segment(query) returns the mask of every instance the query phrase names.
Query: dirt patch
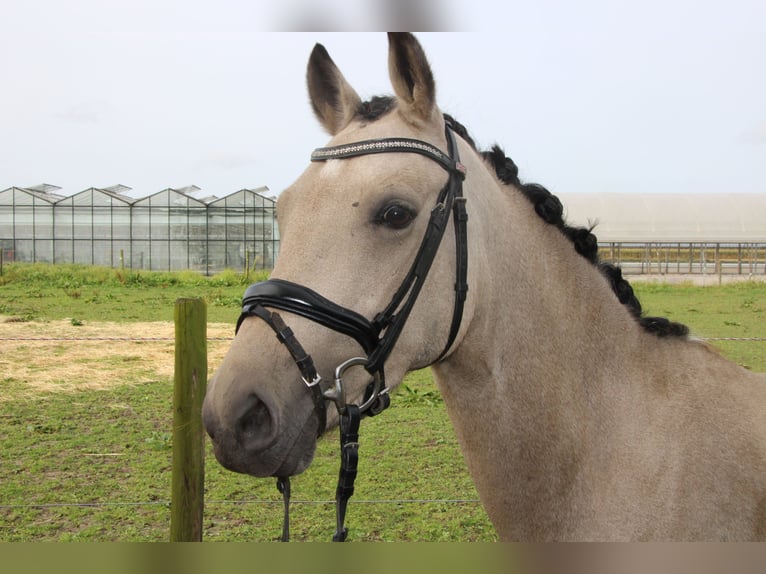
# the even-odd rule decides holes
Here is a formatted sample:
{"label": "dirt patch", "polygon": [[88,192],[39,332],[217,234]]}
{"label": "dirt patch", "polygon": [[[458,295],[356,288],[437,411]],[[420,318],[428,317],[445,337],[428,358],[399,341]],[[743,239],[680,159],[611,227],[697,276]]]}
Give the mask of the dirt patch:
{"label": "dirt patch", "polygon": [[[104,389],[123,384],[138,384],[165,379],[172,380],[174,369],[175,328],[173,322],[120,323],[104,322],[88,322],[76,325],[70,320],[43,322],[20,322],[12,317],[0,317],[0,402],[50,392],[73,392]],[[219,365],[233,338],[233,325],[208,323],[208,369],[209,375]]]}

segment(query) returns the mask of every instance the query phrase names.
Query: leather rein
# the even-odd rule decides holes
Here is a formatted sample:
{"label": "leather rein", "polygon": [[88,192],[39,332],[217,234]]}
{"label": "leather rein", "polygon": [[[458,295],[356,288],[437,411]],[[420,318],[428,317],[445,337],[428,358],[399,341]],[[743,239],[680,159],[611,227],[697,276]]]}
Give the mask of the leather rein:
{"label": "leather rein", "polygon": [[[371,320],[354,311],[334,303],[307,287],[281,279],[272,279],[250,285],[244,294],[241,314],[236,325],[236,332],[246,318],[254,316],[266,322],[289,351],[300,372],[303,381],[311,393],[318,422],[318,437],[326,430],[326,401],[334,401],[340,418],[341,466],[336,494],[337,527],[332,541],[345,541],[347,533],[344,522],[347,503],[352,494],[358,459],[358,430],[361,417],[377,415],[388,407],[390,400],[385,382],[384,364],[393,349],[415,303],[433,262],[450,218],[454,224],[456,252],[456,276],[453,315],[446,345],[440,355],[432,364],[439,362],[451,348],[459,332],[467,290],[467,212],[461,187],[467,170],[460,161],[453,129],[446,120],[445,130],[448,147],[448,154],[427,142],[408,138],[388,138],[368,140],[337,146],[315,149],[310,160],[316,162],[383,153],[416,153],[432,159],[448,172],[449,179],[439,194],[417,253],[405,278],[387,306]],[[356,340],[368,356],[351,358],[336,368],[334,384],[325,390],[313,362],[279,314],[269,309],[277,309],[301,316]],[[346,370],[361,365],[372,377],[360,406],[346,403],[343,375]],[[284,499],[284,522],[282,540],[289,541],[289,508],[290,488],[289,477],[278,477],[277,486]]]}

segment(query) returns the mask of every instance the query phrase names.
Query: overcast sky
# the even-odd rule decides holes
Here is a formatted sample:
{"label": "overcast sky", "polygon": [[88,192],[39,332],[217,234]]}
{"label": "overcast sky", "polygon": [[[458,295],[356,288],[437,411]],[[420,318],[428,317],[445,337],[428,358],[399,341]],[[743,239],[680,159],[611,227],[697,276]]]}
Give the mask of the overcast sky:
{"label": "overcast sky", "polygon": [[[46,183],[62,186],[64,194],[117,184],[134,187],[133,195],[144,196],[167,187],[200,186],[205,194],[222,196],[244,187],[268,186],[275,196],[291,183],[308,164],[310,151],[328,141],[310,112],[305,86],[305,63],[315,42],[321,42],[362,97],[391,92],[387,72],[386,38],[382,33],[268,33],[275,29],[372,29],[400,24],[376,12],[376,0],[326,3],[295,0],[275,4],[249,0],[185,1],[135,0],[3,0],[0,11],[3,27],[0,42],[0,189]],[[523,179],[543,183],[555,193],[600,192],[766,192],[766,2],[758,0],[537,1],[520,3],[477,0],[470,2],[451,1],[440,10],[406,16],[417,29],[439,28],[463,32],[419,34],[434,69],[440,106],[464,123],[482,148],[499,142],[519,165]]]}

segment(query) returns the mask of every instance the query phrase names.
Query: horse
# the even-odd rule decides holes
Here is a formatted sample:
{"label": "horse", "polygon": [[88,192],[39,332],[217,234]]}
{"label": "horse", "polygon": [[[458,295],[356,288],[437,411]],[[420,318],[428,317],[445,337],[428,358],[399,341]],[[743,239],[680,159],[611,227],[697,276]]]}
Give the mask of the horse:
{"label": "horse", "polygon": [[422,46],[412,34],[389,34],[388,68],[394,94],[362,101],[320,43],[312,50],[307,67],[307,85],[314,113],[332,140],[312,154],[310,165],[278,198],[277,217],[283,244],[270,280],[249,287],[232,345],[208,384],[202,415],[218,461],[227,469],[260,477],[290,477],[309,467],[318,437],[354,413],[378,414],[408,371],[430,367],[484,507],[501,541],[703,541],[766,540],[766,379],[726,359],[682,325],[646,315],[618,267],[600,261],[594,230],[566,224],[561,202],[541,185],[520,182],[517,168],[499,146],[480,152],[463,125],[437,107],[434,77]]}

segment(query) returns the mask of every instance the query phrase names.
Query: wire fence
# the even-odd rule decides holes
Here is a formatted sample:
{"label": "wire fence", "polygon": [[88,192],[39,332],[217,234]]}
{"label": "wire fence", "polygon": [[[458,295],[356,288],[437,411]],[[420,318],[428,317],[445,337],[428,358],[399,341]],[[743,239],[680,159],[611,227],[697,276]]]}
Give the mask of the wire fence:
{"label": "wire fence", "polygon": [[[165,500],[109,502],[110,501],[82,502],[21,503],[0,504],[0,510],[75,508],[97,508],[157,506],[171,507],[171,500]],[[175,337],[0,337],[0,341],[14,341],[33,342],[37,341],[54,342],[114,341],[145,342],[175,342]],[[452,505],[481,504],[479,499],[375,499],[355,499],[353,504],[368,505],[420,505],[431,504]],[[282,499],[255,499],[225,500],[205,499],[205,506],[228,505],[283,505]],[[766,337],[699,337],[698,340],[709,341],[766,342]],[[334,505],[336,500],[310,500],[292,499],[290,505]],[[233,337],[208,337],[206,341],[231,341]],[[102,453],[96,456],[110,456]]]}
{"label": "wire fence", "polygon": [[[172,501],[168,500],[135,502],[70,502],[48,503],[12,504],[0,504],[0,509],[40,509],[63,508],[85,508],[155,506],[170,506]],[[367,505],[384,504],[476,504],[480,503],[480,499],[359,499],[353,498],[354,504],[363,504]],[[216,505],[273,505],[282,506],[284,503],[282,499],[213,500],[205,499],[205,506]],[[290,505],[335,505],[335,500],[312,500],[290,499]]]}
{"label": "wire fence", "polygon": [[[89,501],[85,502],[77,501],[37,503],[0,503],[0,510],[50,509],[87,508],[101,509],[123,507],[171,507],[171,499],[163,500],[131,501]],[[0,342],[146,342],[175,343],[175,337],[131,337],[79,336],[75,337],[57,336],[0,336]],[[453,499],[439,498],[404,499],[400,498],[382,499],[355,499],[353,504],[366,505],[423,505],[427,504],[446,505],[464,505],[468,504],[479,505],[481,501],[477,498],[457,498]],[[227,505],[248,505],[283,506],[283,501],[280,497],[272,499],[255,498],[251,499],[227,500],[205,499],[205,507]],[[334,499],[312,500],[294,498],[290,500],[290,505],[332,506],[336,503]],[[227,337],[206,337],[207,342],[232,342],[233,336]],[[122,453],[98,453],[91,456],[122,456]]]}
{"label": "wire fence", "polygon": [[[0,337],[0,341],[46,341],[55,342],[78,341],[134,341],[138,342],[153,341],[160,341],[171,342],[175,340],[173,337],[148,337],[144,338],[138,337],[40,337]],[[766,337],[697,337],[694,339],[704,341],[766,341]],[[234,337],[210,337],[206,341],[232,341]]]}

